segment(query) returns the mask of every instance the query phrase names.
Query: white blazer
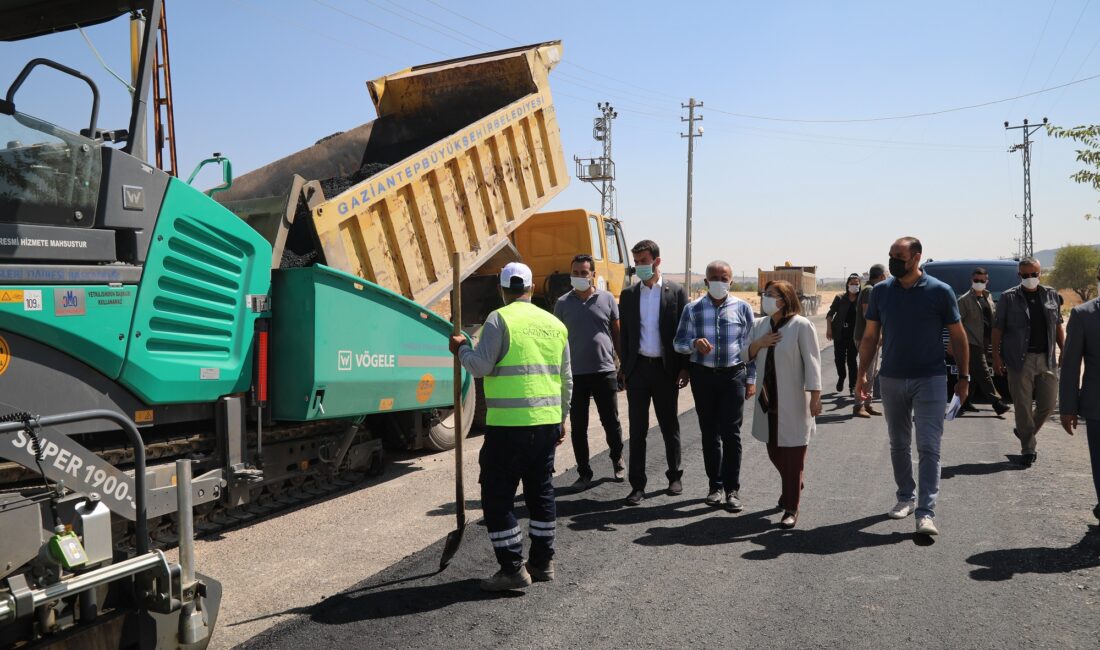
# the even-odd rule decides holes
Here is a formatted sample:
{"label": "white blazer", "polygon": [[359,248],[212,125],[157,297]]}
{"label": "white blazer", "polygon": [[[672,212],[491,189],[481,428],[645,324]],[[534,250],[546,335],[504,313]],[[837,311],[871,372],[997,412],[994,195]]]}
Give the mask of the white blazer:
{"label": "white blazer", "polygon": [[[772,348],[762,348],[755,358],[758,392],[763,389],[765,366],[768,355],[774,351],[779,410],[777,435],[779,447],[795,447],[807,445],[816,430],[815,418],[810,415],[808,390],[821,390],[820,355],[816,330],[812,322],[801,315],[795,315],[779,331],[783,338]],[[752,427],[752,436],[766,443],[769,437],[768,418],[757,398]],[[755,319],[751,337],[753,341],[770,332],[770,316]]]}

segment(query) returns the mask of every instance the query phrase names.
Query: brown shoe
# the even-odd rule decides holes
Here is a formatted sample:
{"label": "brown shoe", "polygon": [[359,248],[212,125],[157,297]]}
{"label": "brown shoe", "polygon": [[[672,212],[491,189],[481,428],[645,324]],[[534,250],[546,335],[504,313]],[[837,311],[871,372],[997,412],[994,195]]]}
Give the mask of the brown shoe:
{"label": "brown shoe", "polygon": [[863,418],[870,418],[871,416],[863,406],[856,406],[853,410],[853,416]]}
{"label": "brown shoe", "polygon": [[864,406],[865,411],[869,414],[873,416],[880,416],[883,414],[880,412],[875,410],[872,405],[869,404]]}

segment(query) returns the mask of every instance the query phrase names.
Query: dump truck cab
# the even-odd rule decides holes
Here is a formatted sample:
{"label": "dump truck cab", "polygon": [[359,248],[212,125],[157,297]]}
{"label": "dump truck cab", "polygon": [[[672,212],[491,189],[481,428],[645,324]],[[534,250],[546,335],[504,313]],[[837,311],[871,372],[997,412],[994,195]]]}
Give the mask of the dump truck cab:
{"label": "dump truck cab", "polygon": [[551,308],[556,299],[570,290],[569,276],[573,257],[579,253],[593,256],[597,278],[597,288],[610,291],[617,300],[632,273],[629,252],[620,222],[616,219],[581,209],[566,210],[540,213],[519,227],[514,234],[514,243],[524,262],[531,267],[534,278],[535,300]]}

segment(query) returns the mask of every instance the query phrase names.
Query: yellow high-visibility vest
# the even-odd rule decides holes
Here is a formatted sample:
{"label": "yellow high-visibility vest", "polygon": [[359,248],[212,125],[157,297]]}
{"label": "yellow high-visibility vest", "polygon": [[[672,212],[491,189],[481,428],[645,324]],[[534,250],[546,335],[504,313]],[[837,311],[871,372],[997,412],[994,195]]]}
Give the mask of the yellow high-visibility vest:
{"label": "yellow high-visibility vest", "polygon": [[561,362],[567,343],[567,329],[556,317],[531,303],[519,300],[497,310],[508,332],[509,347],[505,356],[484,380],[484,389],[487,409],[486,424],[492,426],[531,426],[561,423],[563,410],[561,398]]}

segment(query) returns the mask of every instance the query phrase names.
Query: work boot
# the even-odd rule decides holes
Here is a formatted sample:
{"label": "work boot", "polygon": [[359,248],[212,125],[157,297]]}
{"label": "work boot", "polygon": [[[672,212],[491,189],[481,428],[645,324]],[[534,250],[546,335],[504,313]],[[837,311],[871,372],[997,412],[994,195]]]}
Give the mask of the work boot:
{"label": "work boot", "polygon": [[532,577],[526,568],[521,566],[519,570],[512,573],[507,573],[503,568],[490,577],[481,581],[480,587],[483,591],[492,592],[498,592],[524,588],[532,584]]}
{"label": "work boot", "polygon": [[555,577],[555,569],[553,560],[547,561],[543,567],[535,566],[529,559],[525,566],[531,578],[535,582],[546,582],[553,581]]}
{"label": "work boot", "polygon": [[592,476],[581,474],[571,486],[572,490],[575,492],[581,492],[586,490],[591,486]]}
{"label": "work boot", "polygon": [[870,415],[875,416],[881,416],[882,413],[874,409],[870,403],[864,406],[865,411]]}
{"label": "work boot", "polygon": [[856,405],[853,410],[853,416],[863,418],[871,418],[870,414],[863,405]]}

